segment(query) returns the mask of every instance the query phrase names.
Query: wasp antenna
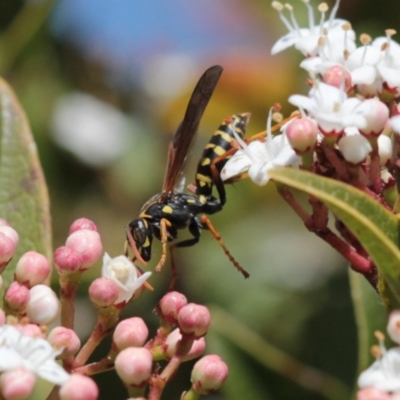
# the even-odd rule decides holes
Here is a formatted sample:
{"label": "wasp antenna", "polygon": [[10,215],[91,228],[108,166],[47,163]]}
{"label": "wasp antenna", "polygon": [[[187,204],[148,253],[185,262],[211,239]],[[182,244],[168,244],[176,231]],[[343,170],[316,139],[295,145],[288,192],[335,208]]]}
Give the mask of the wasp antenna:
{"label": "wasp antenna", "polygon": [[125,228],[126,231],[127,241],[132,249],[133,252],[135,257],[141,264],[146,265],[146,263],[141,256],[138,250],[134,239],[127,225]]}

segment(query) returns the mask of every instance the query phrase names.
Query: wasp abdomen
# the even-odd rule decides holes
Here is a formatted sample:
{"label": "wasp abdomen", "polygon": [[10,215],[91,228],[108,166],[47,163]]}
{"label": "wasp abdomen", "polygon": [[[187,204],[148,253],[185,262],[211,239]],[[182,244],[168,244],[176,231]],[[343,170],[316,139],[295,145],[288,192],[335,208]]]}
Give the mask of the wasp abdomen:
{"label": "wasp abdomen", "polygon": [[[246,128],[250,118],[250,113],[242,113],[240,114],[235,114],[230,117],[225,118],[223,122],[215,133],[214,133],[209,142],[205,147],[200,160],[198,164],[195,178],[197,194],[204,195],[207,199],[212,193],[212,189],[216,179],[212,176],[211,165],[215,159],[222,156],[232,148],[232,143],[235,138],[234,131],[239,137],[243,138],[245,134]],[[229,158],[229,156],[214,164],[219,174]]]}

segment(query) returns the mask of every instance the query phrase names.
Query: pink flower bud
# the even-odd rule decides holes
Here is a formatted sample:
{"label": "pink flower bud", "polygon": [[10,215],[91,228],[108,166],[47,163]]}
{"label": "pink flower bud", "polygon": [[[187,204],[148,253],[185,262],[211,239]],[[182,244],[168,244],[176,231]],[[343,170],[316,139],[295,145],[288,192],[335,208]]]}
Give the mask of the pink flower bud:
{"label": "pink flower bud", "polygon": [[43,332],[39,326],[38,325],[29,323],[30,324],[18,324],[14,326],[17,330],[18,330],[25,336],[27,336],[35,338],[45,338],[45,336]]}
{"label": "pink flower bud", "polygon": [[11,370],[2,373],[0,376],[0,387],[1,393],[3,398],[9,400],[19,400],[28,399],[32,393],[36,383],[36,378],[34,374],[30,372],[23,368]]}
{"label": "pink flower bud", "polygon": [[357,400],[390,400],[393,398],[388,393],[380,390],[373,387],[368,387],[370,388],[365,388],[358,391],[357,394]]}
{"label": "pink flower bud", "polygon": [[11,239],[15,246],[15,247],[18,245],[19,241],[19,236],[17,232],[10,226],[9,226],[7,222],[7,225],[0,225],[0,232]]}
{"label": "pink flower bud", "polygon": [[71,234],[76,231],[84,229],[91,230],[98,232],[98,228],[94,222],[86,218],[79,218],[72,223],[70,227],[69,232]]}
{"label": "pink flower bud", "polygon": [[55,250],[54,257],[54,261],[56,269],[60,275],[67,275],[78,271],[82,267],[83,259],[82,255],[76,252],[72,249],[66,246],[62,246]]}
{"label": "pink flower bud", "polygon": [[[178,328],[169,334],[163,344],[163,350],[167,358],[172,358],[176,353],[178,342],[183,338]],[[204,337],[202,337],[194,341],[191,348],[189,352],[183,356],[181,356],[181,361],[187,361],[196,358],[203,354],[205,350],[205,346],[206,346]]]}
{"label": "pink flower bud", "polygon": [[100,236],[96,231],[85,229],[81,229],[70,234],[66,242],[66,246],[73,250],[82,256],[82,265],[81,270],[86,270],[91,266],[98,260],[102,253],[103,249],[101,241]]}
{"label": "pink flower bud", "polygon": [[228,367],[222,360],[219,356],[215,355],[208,355],[203,357],[194,365],[191,376],[192,388],[197,392],[201,394],[207,394],[211,392],[220,388],[226,379],[228,375]]}
{"label": "pink flower bud", "polygon": [[121,351],[117,356],[115,360],[115,368],[118,375],[124,383],[126,385],[133,387],[142,387],[146,385],[148,380],[151,376],[152,370],[152,356],[149,350],[142,348],[130,347]]}
{"label": "pink flower bud", "polygon": [[41,254],[34,251],[30,251],[22,255],[18,262],[16,266],[15,275],[17,281],[21,283],[27,283],[31,287],[43,282],[49,275],[51,269],[50,264],[46,257]]}
{"label": "pink flower bud", "polygon": [[47,340],[53,347],[55,349],[63,348],[63,351],[60,357],[64,358],[75,355],[79,350],[81,345],[80,340],[75,332],[72,330],[64,327],[58,326],[53,329],[47,336]]}
{"label": "pink flower bud", "polygon": [[[0,271],[4,269],[13,256],[15,252],[16,248],[16,243],[8,236],[0,231]],[[11,229],[12,228],[6,227],[0,227],[1,228],[7,228]]]}
{"label": "pink flower bud", "polygon": [[114,304],[118,298],[119,294],[119,287],[113,280],[104,277],[100,277],[93,281],[89,288],[89,295],[91,300],[96,306],[101,308],[108,307]]}
{"label": "pink flower bud", "polygon": [[60,303],[55,293],[48,287],[44,285],[37,285],[30,289],[30,300],[26,308],[26,312],[28,317],[31,322],[39,324],[44,324],[46,325],[52,322],[58,317],[60,310]]}
{"label": "pink flower bud", "polygon": [[365,116],[367,123],[367,127],[359,131],[366,136],[378,136],[383,130],[389,118],[389,110],[387,106],[377,98],[373,98],[362,101],[364,102],[361,105],[360,109],[367,110]]}
{"label": "pink flower bud", "polygon": [[92,379],[86,376],[79,374],[72,374],[67,382],[63,384],[60,389],[59,394],[60,400],[95,400],[98,398],[99,392],[98,388],[95,383]]}
{"label": "pink flower bud", "polygon": [[314,121],[309,118],[297,118],[287,126],[286,133],[290,145],[297,154],[301,154],[312,151],[315,145],[317,140],[318,130],[318,126]]}
{"label": "pink flower bud", "polygon": [[199,305],[193,303],[189,303],[181,308],[178,313],[178,325],[180,329],[182,335],[188,338],[197,339],[203,336],[207,333],[210,323],[211,318],[209,311],[205,306]]}
{"label": "pink flower bud", "polygon": [[156,308],[156,311],[160,318],[161,318],[167,322],[171,325],[177,325],[177,316],[180,309],[187,304],[187,300],[184,295],[176,291],[172,291],[167,293],[159,302]]}
{"label": "pink flower bud", "polygon": [[25,286],[17,282],[12,282],[5,292],[4,300],[6,305],[13,311],[17,313],[23,311],[26,307],[30,299],[30,293],[29,289]]}
{"label": "pink flower bud", "polygon": [[124,320],[119,323],[116,327],[113,334],[113,341],[118,351],[122,350],[129,347],[142,347],[144,344],[148,336],[148,329],[145,323],[141,318],[137,317],[133,317]]}
{"label": "pink flower bud", "polygon": [[334,65],[325,71],[322,76],[322,80],[329,85],[334,86],[338,88],[342,88],[343,78],[344,76],[344,88],[345,92],[349,92],[352,87],[352,80],[351,75],[346,69],[339,65]]}

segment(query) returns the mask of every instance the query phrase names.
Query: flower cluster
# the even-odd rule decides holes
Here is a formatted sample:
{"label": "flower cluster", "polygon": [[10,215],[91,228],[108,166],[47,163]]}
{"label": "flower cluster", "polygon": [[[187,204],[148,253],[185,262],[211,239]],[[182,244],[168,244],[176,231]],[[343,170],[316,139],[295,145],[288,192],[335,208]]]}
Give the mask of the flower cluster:
{"label": "flower cluster", "polygon": [[[210,323],[210,315],[206,307],[188,302],[183,294],[171,292],[164,296],[157,307],[160,318],[160,327],[155,337],[149,340],[149,331],[142,318],[134,317],[120,321],[120,315],[125,306],[140,296],[146,288],[153,289],[146,281],[150,276],[150,272],[143,273],[124,255],[112,258],[105,252],[100,277],[94,280],[89,287],[89,296],[98,313],[97,323],[86,343],[82,345],[74,330],[75,297],[83,274],[94,265],[103,253],[103,246],[96,226],[92,221],[82,218],[72,224],[65,245],[58,248],[54,254],[54,266],[59,275],[61,290],[59,297],[46,283],[51,269],[49,261],[42,255],[34,251],[28,251],[17,262],[13,281],[6,287],[4,297],[4,308],[0,310],[0,397],[5,400],[30,398],[38,377],[56,385],[50,397],[58,396],[62,400],[94,400],[98,398],[98,389],[90,375],[114,368],[128,390],[130,397],[143,397],[148,390],[151,399],[159,399],[166,384],[175,374],[181,363],[199,357],[205,350],[205,337]],[[204,356],[193,368],[191,387],[183,399],[206,394],[219,388],[227,377],[227,366],[217,355]],[[18,245],[18,234],[5,220],[0,220],[0,257],[2,261],[2,272],[6,269]],[[87,365],[87,360],[106,335],[112,333],[113,339],[109,354],[99,361]],[[162,371],[153,365],[161,360],[167,361],[167,367]],[[60,324],[49,331],[48,324],[57,322],[60,317]]]}
{"label": "flower cluster", "polygon": [[[316,22],[313,9],[308,0],[303,2],[308,12],[308,27],[301,28],[295,16],[293,6],[275,1],[272,4],[289,32],[275,43],[272,49],[273,55],[293,46],[305,56],[300,66],[310,74],[307,83],[311,86],[307,95],[292,94],[287,101],[298,109],[285,119],[278,112],[278,105],[273,106],[269,112],[266,131],[246,140],[236,137],[240,148],[228,160],[221,172],[222,178],[227,184],[247,176],[259,186],[269,183],[271,171],[277,167],[286,166],[297,168],[351,185],[381,203],[382,207],[392,211],[398,194],[395,183],[396,157],[400,142],[400,108],[396,102],[400,97],[400,45],[393,40],[394,30],[387,30],[385,35],[372,40],[368,35],[362,34],[358,45],[350,23],[335,17],[341,1],[337,0],[330,13],[326,3],[320,4],[318,8],[320,15]],[[373,286],[377,285],[376,266],[362,246],[341,221],[337,219],[337,234],[328,227],[328,211],[325,205],[311,197],[312,213],[308,212],[298,203],[288,187],[277,185],[278,191],[300,217],[309,231],[315,233],[332,246],[349,261],[353,269],[364,274]],[[272,128],[272,119],[279,123]]]}
{"label": "flower cluster", "polygon": [[[357,400],[396,400],[400,399],[400,347],[395,347],[387,350],[384,344],[384,335],[380,332],[376,332],[376,336],[379,341],[379,346],[372,347],[372,352],[375,356],[376,360],[368,369],[361,373],[358,380],[358,386],[361,388],[357,394]],[[390,314],[387,329],[388,334],[391,340],[395,343],[400,344],[400,311],[395,311]]]}

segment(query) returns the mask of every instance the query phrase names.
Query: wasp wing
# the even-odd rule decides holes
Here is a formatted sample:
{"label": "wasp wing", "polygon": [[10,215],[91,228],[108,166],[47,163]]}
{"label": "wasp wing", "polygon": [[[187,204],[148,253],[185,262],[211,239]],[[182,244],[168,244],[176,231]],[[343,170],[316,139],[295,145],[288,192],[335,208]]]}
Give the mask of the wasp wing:
{"label": "wasp wing", "polygon": [[186,161],[187,155],[198,129],[201,118],[211,97],[223,70],[222,66],[216,65],[206,70],[199,80],[190,98],[183,120],[177,130],[169,146],[168,159],[163,186],[162,197],[173,191],[176,185]]}

